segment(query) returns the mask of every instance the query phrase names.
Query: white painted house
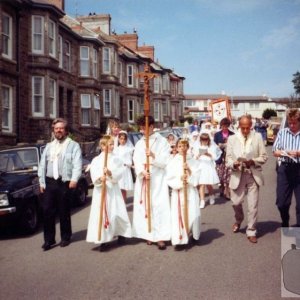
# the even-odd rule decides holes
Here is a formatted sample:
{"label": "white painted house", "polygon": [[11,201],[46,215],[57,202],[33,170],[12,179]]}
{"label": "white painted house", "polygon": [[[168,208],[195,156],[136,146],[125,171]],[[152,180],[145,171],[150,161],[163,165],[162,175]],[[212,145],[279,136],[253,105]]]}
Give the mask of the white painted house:
{"label": "white painted house", "polygon": [[261,118],[262,114],[265,109],[274,109],[277,113],[278,118],[284,115],[287,108],[287,103],[289,102],[289,98],[271,98],[267,96],[229,96],[222,94],[197,95],[185,94],[185,100],[183,103],[183,110],[187,116],[188,114],[198,118],[205,118],[210,116],[210,105],[211,101],[221,99],[227,98],[231,109],[231,114],[234,119],[236,119],[245,114],[249,114],[253,117]]}

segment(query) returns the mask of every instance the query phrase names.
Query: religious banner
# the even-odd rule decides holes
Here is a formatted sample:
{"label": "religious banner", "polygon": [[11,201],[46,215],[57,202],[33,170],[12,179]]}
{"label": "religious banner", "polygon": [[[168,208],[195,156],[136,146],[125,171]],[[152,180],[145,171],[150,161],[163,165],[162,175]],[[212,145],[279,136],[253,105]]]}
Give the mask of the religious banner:
{"label": "religious banner", "polygon": [[217,122],[219,123],[222,119],[226,117],[231,119],[231,116],[229,103],[227,98],[223,99],[219,99],[211,101],[211,106],[212,120],[213,122]]}

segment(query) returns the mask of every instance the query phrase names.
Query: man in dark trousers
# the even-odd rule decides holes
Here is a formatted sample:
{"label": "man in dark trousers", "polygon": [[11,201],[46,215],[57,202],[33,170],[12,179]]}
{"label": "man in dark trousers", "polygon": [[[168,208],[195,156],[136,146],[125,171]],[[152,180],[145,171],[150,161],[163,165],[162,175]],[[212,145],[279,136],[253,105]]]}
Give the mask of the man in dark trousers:
{"label": "man in dark trousers", "polygon": [[53,245],[56,244],[55,237],[55,223],[56,211],[58,211],[60,222],[61,241],[60,246],[66,248],[70,243],[72,232],[71,223],[69,189],[75,189],[78,181],[81,175],[82,167],[82,156],[81,149],[78,143],[72,140],[68,136],[68,124],[64,119],[58,118],[53,121],[52,126],[53,134],[54,138],[52,142],[48,143],[42,155],[38,171],[40,187],[40,191],[43,195],[42,204],[44,227],[44,243],[42,247],[45,251],[50,250]]}
{"label": "man in dark trousers", "polygon": [[287,110],[287,121],[288,127],[280,130],[278,134],[272,150],[275,157],[278,157],[279,162],[279,166],[277,169],[277,193],[276,204],[280,213],[282,221],[282,227],[289,227],[289,210],[291,203],[293,192],[294,192],[296,200],[296,215],[297,227],[300,227],[300,110],[296,108]]}

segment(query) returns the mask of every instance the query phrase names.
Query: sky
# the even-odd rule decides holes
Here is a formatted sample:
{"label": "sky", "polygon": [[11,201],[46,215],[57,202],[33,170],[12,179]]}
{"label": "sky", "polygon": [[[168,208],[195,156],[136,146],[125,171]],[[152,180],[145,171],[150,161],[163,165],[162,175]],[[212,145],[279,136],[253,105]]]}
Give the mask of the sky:
{"label": "sky", "polygon": [[155,59],[163,66],[173,69],[175,73],[186,78],[184,82],[184,94],[217,94],[224,93],[230,96],[248,96],[289,97],[295,92],[292,84],[293,74],[300,70],[300,0],[65,0],[65,11],[69,16],[87,15],[91,12],[98,14],[111,14],[111,28],[115,30],[117,34],[130,33],[136,28],[139,39],[139,45],[151,45],[155,47]]}

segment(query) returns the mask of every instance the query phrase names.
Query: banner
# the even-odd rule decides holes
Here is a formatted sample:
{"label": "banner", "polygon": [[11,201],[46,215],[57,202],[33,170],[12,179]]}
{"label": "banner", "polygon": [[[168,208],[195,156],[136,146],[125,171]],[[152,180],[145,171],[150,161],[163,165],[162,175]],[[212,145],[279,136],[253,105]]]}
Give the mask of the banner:
{"label": "banner", "polygon": [[211,104],[212,121],[217,122],[219,123],[222,119],[226,117],[230,119],[231,119],[231,115],[230,110],[229,103],[228,99],[219,99],[217,100],[212,100],[210,106]]}

